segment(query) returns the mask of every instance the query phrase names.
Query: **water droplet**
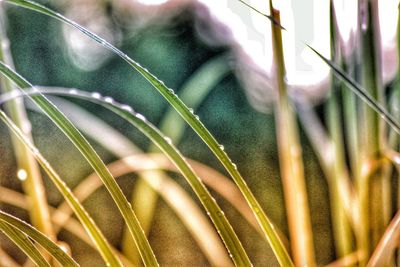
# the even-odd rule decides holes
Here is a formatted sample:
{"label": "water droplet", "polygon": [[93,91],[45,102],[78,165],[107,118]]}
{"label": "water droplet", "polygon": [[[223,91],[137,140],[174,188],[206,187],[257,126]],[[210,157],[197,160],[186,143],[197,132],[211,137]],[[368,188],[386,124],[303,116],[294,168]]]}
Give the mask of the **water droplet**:
{"label": "water droplet", "polygon": [[193,108],[192,108],[187,109],[191,112],[189,113],[192,113],[193,115],[194,111]]}
{"label": "water droplet", "polygon": [[143,121],[147,121],[147,120],[144,115],[143,115],[139,113],[138,112],[135,116],[139,119]]}
{"label": "water droplet", "polygon": [[210,212],[207,211],[207,215],[210,216],[211,215]]}
{"label": "water droplet", "polygon": [[168,88],[168,91],[172,94],[174,94],[174,90],[170,88]]}
{"label": "water droplet", "polygon": [[164,139],[165,139],[167,143],[171,145],[172,143],[172,142],[171,138],[167,137],[164,137]]}
{"label": "water droplet", "polygon": [[195,115],[196,120],[199,120],[200,119],[198,115]]}
{"label": "water droplet", "polygon": [[68,244],[64,242],[60,241],[57,241],[57,245],[58,245],[60,249],[69,255],[70,255],[71,251],[71,250]]}
{"label": "water droplet", "polygon": [[232,163],[233,168],[236,170],[237,170],[237,165],[234,163]]}
{"label": "water droplet", "polygon": [[97,92],[94,92],[90,95],[94,98],[99,99],[101,98],[101,94]]}
{"label": "water droplet", "polygon": [[133,109],[128,105],[123,105],[119,106],[122,107],[120,108],[131,113],[133,112]]}
{"label": "water droplet", "polygon": [[218,146],[220,147],[220,149],[224,151],[224,149],[225,149],[223,145]]}
{"label": "water droplet", "polygon": [[24,181],[26,180],[28,175],[26,171],[27,170],[21,169],[20,168],[17,172],[17,176],[20,181]]}
{"label": "water droplet", "polygon": [[106,97],[105,96],[104,101],[108,103],[113,103],[114,101],[115,100],[111,97]]}
{"label": "water droplet", "polygon": [[76,89],[72,89],[68,92],[71,94],[76,95],[78,93]]}

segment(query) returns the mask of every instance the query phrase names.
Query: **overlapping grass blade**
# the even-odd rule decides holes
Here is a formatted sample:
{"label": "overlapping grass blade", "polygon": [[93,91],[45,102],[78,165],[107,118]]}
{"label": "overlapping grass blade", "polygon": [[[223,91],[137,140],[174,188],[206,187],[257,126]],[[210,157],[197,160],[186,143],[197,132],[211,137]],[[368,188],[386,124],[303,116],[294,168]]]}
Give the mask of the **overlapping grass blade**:
{"label": "overlapping grass blade", "polygon": [[[87,160],[93,168],[99,175],[114,200],[126,222],[137,246],[143,261],[147,265],[152,266],[159,265],[147,239],[143,232],[130,204],[129,203],[113,177],[112,176],[107,169],[105,165],[89,143],[70,121],[46,98],[40,94],[30,97],[63,132],[72,142]],[[33,86],[7,66],[0,62],[0,71],[15,83],[21,88],[30,88]]]}
{"label": "overlapping grass blade", "polygon": [[[32,156],[23,144],[19,142],[15,136],[11,135],[12,144],[18,168],[25,171],[27,175],[25,180],[22,183],[23,189],[32,202],[31,208],[28,211],[31,219],[32,225],[52,239],[55,240],[55,236],[49,218],[49,212],[47,206],[46,193],[43,184],[39,166]],[[32,137],[30,127],[25,127],[30,125],[23,102],[16,99],[15,101],[11,101],[4,106],[7,113],[19,127],[24,129],[26,135],[32,140]],[[0,61],[4,61],[13,69],[13,61],[9,45],[4,45],[9,43],[8,37],[6,31],[6,16],[4,10],[3,3],[0,3],[0,43],[2,44],[0,47]],[[18,90],[10,80],[5,77],[1,77],[0,82],[0,91],[6,93],[14,90]]]}
{"label": "overlapping grass blade", "polygon": [[[99,104],[120,116],[131,124],[136,127],[161,149],[177,167],[190,185],[207,211],[207,213],[213,222],[227,249],[234,263],[238,266],[251,266],[251,263],[242,245],[230,224],[225,215],[198,176],[194,172],[183,156],[172,143],[170,139],[162,134],[159,130],[148,121],[142,114],[136,113],[128,106],[117,103],[109,98],[97,96],[95,97],[90,93],[74,90],[72,93],[58,90],[58,94],[63,94],[72,96]],[[24,94],[40,94],[39,90],[34,88],[30,91],[25,91]],[[2,70],[0,62],[0,71]]]}
{"label": "overlapping grass blade", "polygon": [[395,130],[397,134],[400,134],[400,125],[394,117],[380,104],[376,100],[358,83],[337,66],[330,60],[325,57],[313,48],[311,46],[307,45],[310,49],[320,57],[325,63],[329,65],[329,66],[339,78],[347,84],[349,88],[367,104],[377,113],[381,116],[381,118],[385,121]]}
{"label": "overlapping grass blade", "polygon": [[2,119],[13,133],[23,142],[32,153],[39,163],[49,176],[60,192],[70,205],[81,222],[96,245],[98,250],[104,259],[106,263],[112,266],[122,266],[119,260],[112,251],[110,246],[92,219],[82,206],[76,199],[71,192],[71,191],[58,175],[47,161],[30,141],[4,112],[0,110],[0,119]]}
{"label": "overlapping grass blade", "polygon": [[[155,175],[141,177],[155,190],[156,190],[182,221],[197,242],[211,264],[216,265],[227,266],[232,263],[226,252],[225,248],[211,223],[202,211],[194,201],[177,182],[162,172],[157,172],[159,175]],[[84,110],[80,107],[66,100],[55,98],[50,99],[61,109],[82,132],[116,156],[122,158],[143,153],[140,149],[133,144],[128,138],[94,115]],[[96,189],[99,185],[98,177],[93,175],[84,178],[74,190],[78,199],[82,201]],[[239,191],[239,196],[234,201],[241,203],[240,207],[248,211],[248,207],[245,202],[241,202],[242,199]],[[132,170],[136,169],[135,161],[123,161],[126,166]],[[48,90],[55,89],[51,87],[39,87],[39,89],[44,95]],[[64,205],[60,205],[58,210],[62,210],[69,213],[68,207]],[[120,174],[107,166],[116,179]],[[35,105],[26,105],[36,111],[40,111]],[[75,92],[73,88],[61,88],[61,90]],[[253,224],[257,229],[258,225],[257,222],[253,218]],[[61,220],[65,220],[65,214],[60,214]],[[156,164],[150,160],[146,164]],[[237,196],[237,194],[233,193],[228,196]],[[252,213],[247,216],[251,219]],[[90,126],[86,122],[91,121]]]}
{"label": "overlapping grass blade", "polygon": [[71,257],[58,246],[47,237],[33,227],[19,219],[13,216],[2,211],[0,211],[0,220],[8,224],[17,229],[26,235],[37,243],[49,252],[62,266],[71,267],[75,266],[79,266]]}
{"label": "overlapping grass blade", "polygon": [[397,212],[396,216],[392,220],[374,251],[369,261],[367,266],[370,267],[388,266],[393,255],[398,246],[398,241],[400,237],[400,212]]}
{"label": "overlapping grass blade", "polygon": [[[59,107],[81,131],[116,156],[122,158],[132,158],[132,162],[139,160],[144,156],[142,151],[123,135],[94,115],[67,100],[52,97],[51,101]],[[242,214],[245,219],[263,236],[263,233],[254,216],[243,197],[240,191],[230,179],[208,166],[188,158],[187,159],[189,163],[207,186],[210,187],[223,197]],[[76,90],[71,88],[49,87],[39,86],[38,88],[42,94],[46,95],[55,89],[73,92]],[[176,167],[169,165],[160,165],[159,168],[166,168],[170,171],[176,171]],[[41,111],[35,105],[27,103],[27,107],[35,111]],[[147,164],[143,164],[142,168],[146,169]],[[1,102],[5,95],[1,95],[0,102]],[[87,121],[92,122],[88,127]],[[99,132],[105,132],[105,134],[99,134]],[[280,230],[275,227],[279,233]],[[112,139],[112,143],[108,142]],[[135,163],[134,167],[138,167]],[[320,146],[323,148],[326,146]],[[76,196],[80,199],[78,195]]]}
{"label": "overlapping grass blade", "polygon": [[[188,106],[195,110],[209,93],[216,85],[219,82],[228,74],[231,69],[227,61],[229,57],[225,54],[211,59],[199,67],[185,82],[179,92],[179,98]],[[140,179],[137,183],[133,191],[131,201],[133,206],[145,232],[148,233],[150,230],[152,221],[157,204],[158,195],[147,184],[146,179]],[[184,132],[186,124],[175,111],[171,106],[163,117],[159,127],[162,132],[170,138],[175,144],[179,144],[181,138]],[[122,250],[134,260],[138,258],[138,253],[136,249],[132,244],[131,238],[125,230],[122,243]],[[165,175],[159,171],[148,171],[138,174],[145,178],[146,176],[157,177],[161,182]],[[149,152],[157,152],[158,148],[152,143],[149,148]]]}
{"label": "overlapping grass blade", "polygon": [[293,264],[286,249],[282,244],[280,239],[267,216],[249,188],[241,175],[238,171],[236,166],[231,160],[221,146],[201,122],[197,116],[193,114],[190,110],[176,95],[173,90],[166,87],[163,82],[158,79],[139,64],[124,53],[103,39],[78,24],[47,8],[37,3],[25,0],[3,0],[6,2],[30,9],[47,15],[57,19],[77,29],[106,48],[122,58],[130,65],[134,68],[156,88],[159,92],[174,108],[187,122],[208,146],[230,174],[235,182],[238,186],[255,215],[279,262],[283,266],[292,266]]}
{"label": "overlapping grass blade", "polygon": [[[51,217],[51,221],[54,226],[59,226],[72,234],[76,237],[84,242],[89,246],[96,250],[96,245],[92,241],[90,237],[87,233],[85,229],[79,221],[73,217],[69,218],[67,222],[64,221],[63,216],[68,217],[72,215],[70,213],[66,214],[57,213],[61,216],[55,216],[57,211],[55,207],[49,206]],[[4,203],[8,204],[21,209],[28,210],[29,206],[29,202],[26,198],[24,194],[11,189],[0,186],[0,201]],[[124,266],[125,267],[133,267],[132,263],[120,253],[117,249],[113,248],[114,253],[120,258]],[[55,229],[55,234],[57,234],[59,230]],[[2,256],[0,250],[0,259]],[[1,261],[0,262],[0,266],[2,266]]]}
{"label": "overlapping grass blade", "polygon": [[[296,116],[291,101],[289,97],[285,80],[286,72],[282,40],[282,29],[271,22],[272,37],[273,57],[274,70],[273,74],[276,84],[277,98],[274,104],[274,112],[276,128],[276,132],[280,171],[284,194],[286,210],[292,249],[293,260],[296,266],[316,266],[313,240],[313,236],[305,177],[301,143],[300,143],[298,126],[296,120]],[[273,7],[272,0],[268,0],[271,14],[275,22],[280,23],[280,12]]]}
{"label": "overlapping grass blade", "polygon": [[28,237],[24,234],[7,223],[1,220],[0,221],[0,231],[2,232],[9,238],[39,267],[50,267],[50,264],[44,258],[39,251]]}

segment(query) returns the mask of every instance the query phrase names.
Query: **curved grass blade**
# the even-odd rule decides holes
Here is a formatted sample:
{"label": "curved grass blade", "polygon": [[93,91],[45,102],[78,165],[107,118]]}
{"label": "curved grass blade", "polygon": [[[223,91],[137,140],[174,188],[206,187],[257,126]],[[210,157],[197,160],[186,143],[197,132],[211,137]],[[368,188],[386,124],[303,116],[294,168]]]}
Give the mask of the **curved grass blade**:
{"label": "curved grass blade", "polygon": [[[162,180],[157,176],[147,176],[143,177],[150,188],[162,198],[167,205],[171,208],[187,229],[211,265],[224,267],[233,266],[231,259],[227,255],[226,250],[213,226],[203,211],[196,203],[190,195],[176,182],[168,176],[163,176]],[[164,166],[174,171],[177,171],[166,157],[160,156],[156,158],[142,154],[139,154],[126,157],[108,164],[107,167],[116,179],[122,176],[133,172],[152,171]],[[102,186],[95,172],[81,181],[78,186],[74,188],[74,193],[81,202],[86,199]],[[64,203],[59,206],[54,216],[58,216],[60,211],[63,222],[68,220],[71,212],[68,206]]]}
{"label": "curved grass blade", "polygon": [[400,212],[397,213],[387,228],[370,259],[367,266],[372,267],[387,266],[393,254],[397,248],[400,236]]}
{"label": "curved grass blade", "polygon": [[45,249],[63,266],[70,267],[79,266],[74,260],[57,245],[53,242],[47,237],[43,234],[28,224],[17,218],[2,211],[0,211],[0,220],[8,224],[17,229],[26,235],[37,243]]}
{"label": "curved grass blade", "polygon": [[[228,266],[233,263],[226,253],[225,247],[208,219],[203,212],[194,202],[193,198],[189,197],[179,184],[165,174],[157,171],[157,175],[145,176],[141,177],[155,190],[174,211],[193,236],[209,261],[214,266]],[[119,158],[125,158],[130,156],[144,153],[122,134],[117,131],[99,118],[78,106],[66,100],[58,98],[52,98],[51,101],[65,113],[78,129],[79,129],[93,140],[100,144],[110,152]],[[92,176],[84,178],[74,190],[76,197],[81,201],[97,187],[101,185],[101,181],[96,180],[99,178]],[[238,196],[233,200],[237,202],[237,206],[254,228],[259,229],[257,222],[244,200],[240,193],[227,194],[230,196]],[[69,217],[70,211],[69,207],[64,203],[59,206],[58,210],[66,212],[61,215],[55,230],[63,226],[63,222]],[[32,103],[27,103],[27,107],[37,112],[41,111]],[[41,87],[38,88],[44,95],[48,89],[54,89],[54,87]],[[107,166],[114,177],[117,178],[118,172],[115,172]],[[62,88],[62,90],[74,92],[72,88]],[[131,168],[138,165],[132,161],[133,166],[128,162],[130,170]],[[232,182],[228,188],[232,188],[238,191]],[[149,161],[145,164],[154,164]],[[90,126],[86,123],[90,120]],[[198,232],[206,233],[200,235]],[[152,169],[151,173],[156,173]],[[150,170],[142,170],[147,172]],[[195,223],[191,223],[194,219]],[[182,205],[187,205],[182,208]]]}
{"label": "curved grass blade", "polygon": [[[63,94],[86,100],[100,105],[108,109],[121,117],[137,128],[161,149],[176,166],[179,169],[190,185],[207,211],[207,213],[213,222],[227,249],[234,263],[238,266],[250,266],[252,265],[241,243],[225,215],[198,176],[194,172],[183,156],[172,143],[170,139],[165,136],[142,115],[133,111],[131,107],[117,103],[109,98],[96,95],[96,97],[89,93],[81,91],[74,90],[72,95],[68,92],[58,90],[58,94]],[[37,88],[24,91],[25,94],[41,94]],[[11,94],[11,98],[16,96],[16,94]],[[0,63],[0,72],[1,70],[1,61]]]}
{"label": "curved grass blade", "polygon": [[57,19],[77,29],[123,59],[152,84],[159,92],[174,108],[184,119],[207,145],[229,173],[241,191],[257,219],[264,233],[266,238],[270,245],[281,266],[293,266],[293,263],[286,249],[283,245],[270,220],[266,215],[241,175],[238,171],[236,166],[231,160],[226,153],[213,136],[203,124],[177,96],[172,89],[165,86],[163,82],[158,79],[138,63],[121,51],[103,39],[78,24],[51,10],[39,4],[25,0],[2,0],[5,2],[13,4],[39,12]]}
{"label": "curved grass blade", "polygon": [[2,232],[9,238],[39,267],[50,267],[50,264],[44,258],[39,251],[28,237],[24,234],[7,223],[1,220],[0,221],[0,231]]}
{"label": "curved grass blade", "polygon": [[[105,186],[113,198],[130,230],[145,265],[152,266],[157,266],[158,263],[147,239],[143,232],[131,206],[120,188],[100,158],[90,144],[69,120],[45,97],[39,94],[30,97],[45,113],[62,131],[73,143],[87,160],[95,171],[97,172],[105,185]],[[32,88],[31,84],[3,63],[0,61],[0,71],[15,83],[21,88]]]}
{"label": "curved grass blade", "polygon": [[[228,56],[226,54],[210,59],[199,67],[185,82],[179,92],[180,99],[194,110],[198,109],[197,108],[209,93],[232,69],[227,62]],[[162,172],[153,170],[140,173],[138,174],[145,179],[139,179],[134,188],[132,195],[131,202],[145,232],[149,233],[155,210],[157,206],[158,195],[147,183],[145,177],[150,176],[154,179],[159,179],[161,184],[163,177],[168,178]],[[178,144],[185,130],[186,123],[179,116],[171,106],[163,117],[159,127],[162,132],[170,138],[176,144]],[[136,263],[138,258],[138,253],[136,249],[132,244],[131,237],[124,231],[122,246],[123,252],[130,257]],[[159,152],[154,144],[151,144],[148,150],[150,152]]]}
{"label": "curved grass blade", "polygon": [[[45,189],[43,183],[43,179],[41,175],[39,166],[32,156],[23,144],[18,141],[12,134],[11,136],[12,145],[18,168],[24,170],[27,175],[26,179],[22,182],[24,192],[28,195],[31,200],[31,208],[28,210],[32,224],[35,227],[40,231],[44,233],[53,240],[56,240],[49,218],[48,204],[47,202]],[[24,129],[25,133],[32,141],[31,127],[25,127],[31,125],[26,112],[23,101],[17,99],[8,103],[5,107],[6,111],[13,120],[20,128]],[[6,31],[6,20],[7,18],[4,11],[3,3],[0,3],[0,40],[1,44],[0,49],[0,60],[14,68],[12,55],[10,49],[9,40]],[[1,91],[6,93],[17,89],[12,82],[2,76],[0,80]]]}
{"label": "curved grass blade", "polygon": [[[81,240],[94,249],[97,249],[96,245],[92,241],[92,240],[80,222],[74,218],[69,218],[68,222],[64,221],[63,216],[68,217],[71,215],[70,213],[66,214],[62,214],[59,216],[55,216],[56,208],[49,206],[51,216],[51,220],[54,225],[64,229],[74,235]],[[0,185],[0,201],[13,206],[21,209],[28,210],[29,206],[29,203],[25,196],[21,193],[8,188],[2,187]],[[134,267],[131,262],[120,253],[117,249],[113,248],[113,250],[121,260],[125,267]],[[55,234],[59,233],[58,232],[57,228],[55,228]],[[2,257],[0,250],[0,258]],[[2,266],[1,263],[0,261],[0,266]]]}
{"label": "curved grass blade", "polygon": [[[132,157],[132,162],[136,161],[141,162],[143,152],[132,143],[129,139],[95,116],[69,101],[57,98],[53,98],[50,100],[63,111],[80,130],[116,156],[122,158],[128,158]],[[251,210],[248,206],[240,191],[230,179],[208,166],[188,158],[187,159],[189,163],[207,186],[210,187],[227,200],[232,206],[236,208],[256,231],[263,235],[263,233]],[[55,89],[73,92],[76,89],[68,88],[52,87],[38,86],[39,91],[45,95]],[[178,170],[170,164],[164,163],[168,165],[161,165],[158,167],[172,171]],[[35,111],[41,111],[35,105],[27,103],[27,107]],[[145,170],[148,163],[143,163],[141,167]],[[279,233],[279,229],[275,226],[280,236],[284,237],[283,233]],[[0,104],[4,98],[5,94],[0,97]],[[86,121],[91,121],[89,128]],[[287,239],[283,238],[284,243],[287,244]],[[106,134],[98,134],[98,132],[106,132]],[[76,195],[79,200],[80,196]],[[109,143],[112,139],[112,144]],[[116,143],[120,145],[115,146]]]}
{"label": "curved grass blade", "polygon": [[36,159],[52,180],[62,195],[68,202],[96,245],[98,250],[108,265],[113,266],[122,266],[119,260],[112,251],[110,246],[92,219],[80,203],[76,199],[67,186],[61,179],[51,166],[32,143],[3,111],[0,111],[0,117],[14,134],[26,145]]}

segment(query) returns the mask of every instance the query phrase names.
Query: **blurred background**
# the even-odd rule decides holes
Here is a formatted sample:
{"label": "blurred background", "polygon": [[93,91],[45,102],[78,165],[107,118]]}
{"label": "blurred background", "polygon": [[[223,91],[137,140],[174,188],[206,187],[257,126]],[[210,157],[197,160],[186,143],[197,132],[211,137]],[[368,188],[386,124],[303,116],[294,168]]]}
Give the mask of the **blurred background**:
{"label": "blurred background", "polygon": [[[270,30],[269,21],[237,1],[222,1],[212,11],[212,1],[169,0],[138,1],[128,0],[72,0],[68,1],[40,1],[45,5],[56,10],[102,36],[144,66],[179,94],[184,85],[200,70],[216,75],[215,64],[218,64],[218,76],[196,111],[206,126],[223,145],[267,213],[284,235],[288,235],[279,170],[274,121],[271,107],[274,97],[269,71],[271,63],[271,52],[267,37]],[[159,125],[170,108],[165,100],[137,73],[123,61],[77,31],[43,15],[11,6],[5,6],[10,44],[16,70],[35,85],[71,87],[93,92],[98,92],[130,105],[155,125]],[[161,264],[165,266],[205,266],[209,265],[191,236],[170,208],[160,199],[150,233],[150,242]],[[35,143],[72,188],[93,171],[78,152],[57,128],[44,116],[34,111],[29,111]],[[302,135],[304,161],[318,264],[326,264],[334,259],[329,207],[326,182],[306,138]],[[313,42],[316,29],[301,32],[288,43],[292,45],[293,57],[287,57],[293,94],[306,93],[319,110],[326,94],[327,69],[303,60],[303,48],[295,45],[294,38],[312,43],[324,53],[329,55],[329,36],[319,34],[318,42]],[[214,194],[230,220],[248,252],[255,266],[273,266],[278,265],[268,245],[231,206],[218,195]],[[123,221],[104,188],[98,190],[84,203],[112,244],[119,247],[123,230]],[[2,123],[0,145],[0,178],[1,186],[21,191],[20,181],[16,177],[17,169],[7,128]],[[68,99],[116,128],[145,152],[151,144],[141,133],[103,108],[80,101]],[[203,163],[227,175],[210,151],[191,129],[186,128],[183,137],[177,145],[184,155]],[[60,231],[59,239],[71,244],[72,253],[83,266],[101,266],[102,261],[94,250],[66,231]],[[303,29],[316,24],[314,14],[327,12],[327,6],[315,7],[310,0],[302,7],[288,5],[293,9],[291,26]],[[134,173],[117,180],[129,199],[138,179]],[[57,206],[63,199],[50,181],[45,178],[46,190],[50,205]],[[1,235],[1,246],[23,264],[25,257]],[[99,144],[90,140],[107,164],[117,159]],[[27,212],[1,202],[1,209],[27,219]],[[231,17],[245,29],[246,39],[240,40],[241,34],[226,25]],[[172,177],[193,196],[191,189],[182,177],[171,173]],[[397,67],[392,64],[387,80],[391,79]],[[251,56],[258,51],[264,56]],[[214,10],[224,10],[224,16]]]}

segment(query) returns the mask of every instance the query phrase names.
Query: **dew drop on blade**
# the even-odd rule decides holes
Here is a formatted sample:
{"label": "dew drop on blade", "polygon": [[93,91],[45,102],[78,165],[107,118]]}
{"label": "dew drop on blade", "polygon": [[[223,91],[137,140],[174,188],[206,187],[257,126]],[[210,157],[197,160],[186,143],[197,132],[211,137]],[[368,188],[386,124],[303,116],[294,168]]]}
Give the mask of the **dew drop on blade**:
{"label": "dew drop on blade", "polygon": [[138,112],[135,116],[139,119],[143,121],[147,121],[144,115],[143,115],[139,113]]}
{"label": "dew drop on blade", "polygon": [[167,137],[164,137],[164,139],[165,139],[167,143],[171,145],[172,143],[172,142],[171,138]]}
{"label": "dew drop on blade", "polygon": [[97,92],[94,92],[90,95],[94,98],[99,99],[101,98],[101,94]]}
{"label": "dew drop on blade", "polygon": [[105,96],[104,101],[108,103],[113,103],[114,101],[115,100],[111,97],[106,97]]}

